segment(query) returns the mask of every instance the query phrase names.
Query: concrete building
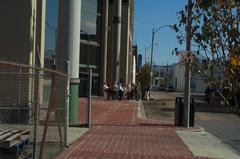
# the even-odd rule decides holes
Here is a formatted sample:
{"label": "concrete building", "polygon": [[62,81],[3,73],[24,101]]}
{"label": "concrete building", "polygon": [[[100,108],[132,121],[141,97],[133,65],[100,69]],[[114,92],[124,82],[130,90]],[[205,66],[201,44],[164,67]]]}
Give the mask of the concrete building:
{"label": "concrete building", "polygon": [[[134,7],[134,0],[123,0],[122,3],[122,15],[121,26],[122,24],[121,31],[121,45],[120,72],[120,78],[123,82],[124,83],[132,82],[133,78],[133,66],[135,58],[135,56],[133,52],[133,35]],[[106,81],[110,82],[114,82],[116,79],[115,80],[116,64],[116,44],[114,43],[116,35],[116,24],[113,23],[115,13],[116,9],[116,2],[118,1],[110,0],[109,3],[109,19],[108,23],[109,25],[108,42],[108,46],[107,67],[107,76]]]}
{"label": "concrete building", "polygon": [[[45,16],[46,2],[45,0],[34,2],[36,1],[28,0],[23,1],[15,0],[2,0],[0,3],[0,17],[1,21],[0,30],[0,43],[1,41],[0,50],[0,59],[18,63],[25,64],[32,66],[43,66],[44,64],[45,32]],[[32,49],[36,47],[38,49]]]}
{"label": "concrete building", "polygon": [[[0,48],[0,59],[24,64],[28,64],[32,66],[49,67],[51,64],[51,57],[57,57],[58,71],[66,72],[66,63],[69,58],[64,43],[67,32],[65,26],[66,22],[64,8],[66,9],[67,1],[63,1],[55,0],[50,2],[42,1],[37,1],[36,5],[33,0],[26,0],[24,3],[17,0],[2,0],[0,7],[1,27],[0,32],[1,34],[0,39],[1,43]],[[93,71],[93,95],[100,95],[103,82],[115,82],[116,62],[116,45],[115,41],[116,33],[116,24],[113,23],[117,5],[115,0],[81,0],[82,4],[81,7],[80,60],[79,71],[80,83],[79,96],[85,96],[87,91],[86,91],[88,71],[90,67]],[[134,0],[122,0],[121,38],[120,69],[120,79],[122,79],[123,83],[135,82],[137,56],[133,50],[133,32],[134,10]],[[54,17],[50,20],[56,20],[56,24],[50,24],[46,23],[46,16]],[[55,8],[51,8],[52,12],[46,12],[46,8],[53,7]],[[48,37],[51,33],[53,37]],[[50,47],[49,45],[54,45],[54,47]],[[54,43],[50,44],[52,40]],[[45,30],[46,32],[46,39],[45,36]]]}
{"label": "concrete building", "polygon": [[[171,69],[172,71],[172,76],[171,80],[173,84],[175,91],[182,92],[184,91],[185,79],[185,66],[183,64],[177,63],[178,64],[173,64]],[[191,92],[195,93],[204,93],[206,88],[209,84],[204,82],[204,80],[199,74],[195,73],[196,74],[192,74],[191,83]]]}
{"label": "concrete building", "polygon": [[[92,68],[93,74],[93,86],[92,95],[101,95],[102,91],[102,86],[104,82],[114,82],[116,77],[116,67],[117,63],[116,46],[117,26],[114,22],[116,11],[118,6],[117,1],[113,0],[82,0],[81,11],[80,55],[79,76],[80,79],[79,96],[86,96],[88,91],[87,86],[88,88],[88,70]],[[135,81],[135,73],[136,57],[133,51],[133,36],[134,4],[134,0],[122,0],[122,8],[121,31],[120,70],[120,78],[124,84],[128,82]],[[68,20],[60,18],[59,23],[58,39],[59,37],[58,45],[57,58],[60,62],[59,66],[64,66],[68,57],[66,53],[66,47],[64,44],[64,42],[66,35],[64,24]],[[59,17],[63,17],[64,13],[64,9],[66,5],[64,1],[59,1]],[[64,72],[64,67],[58,68]]]}
{"label": "concrete building", "polygon": [[170,81],[171,77],[171,65],[154,65],[153,68],[153,87],[156,88],[165,89],[169,87],[167,86],[172,86],[171,79]]}

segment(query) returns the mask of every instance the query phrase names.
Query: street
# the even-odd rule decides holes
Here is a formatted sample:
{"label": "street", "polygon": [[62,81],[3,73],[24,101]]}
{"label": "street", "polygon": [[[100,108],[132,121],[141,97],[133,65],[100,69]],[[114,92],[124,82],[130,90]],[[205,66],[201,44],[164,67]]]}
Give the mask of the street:
{"label": "street", "polygon": [[[233,114],[227,109],[222,106],[218,105],[215,101],[211,101],[209,105],[204,102],[204,96],[199,94],[197,96],[196,94],[192,96],[195,101],[195,126],[199,126],[204,128],[208,132],[214,135],[223,141],[224,143],[229,145],[240,153],[240,119],[237,115]],[[143,101],[144,104],[147,118],[154,119],[158,119],[170,121],[174,122],[174,115],[175,97],[181,94],[177,93],[162,92],[156,91],[152,93],[154,100],[150,101]]]}

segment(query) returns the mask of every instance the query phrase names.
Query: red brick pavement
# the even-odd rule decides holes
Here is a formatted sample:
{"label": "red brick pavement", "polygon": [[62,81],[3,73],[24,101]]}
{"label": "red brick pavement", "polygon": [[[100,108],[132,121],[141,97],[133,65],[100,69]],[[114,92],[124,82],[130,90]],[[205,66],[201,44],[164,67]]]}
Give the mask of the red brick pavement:
{"label": "red brick pavement", "polygon": [[[184,144],[175,132],[176,128],[172,123],[153,120],[145,120],[137,118],[137,110],[138,102],[128,101],[105,101],[99,98],[94,98],[93,103],[93,122],[94,126],[61,154],[56,159],[157,159],[161,158],[166,159],[202,159],[205,157],[194,157],[188,148]],[[86,105],[86,99],[80,99],[80,120],[85,123],[83,113],[86,112],[86,107],[84,107],[84,102]]]}

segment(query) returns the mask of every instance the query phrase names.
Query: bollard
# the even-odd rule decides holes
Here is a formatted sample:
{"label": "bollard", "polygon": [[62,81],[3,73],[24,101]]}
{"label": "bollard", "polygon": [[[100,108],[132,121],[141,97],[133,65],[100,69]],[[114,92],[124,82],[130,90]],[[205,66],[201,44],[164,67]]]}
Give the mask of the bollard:
{"label": "bollard", "polygon": [[92,108],[91,101],[92,85],[92,71],[90,68],[89,73],[89,88],[88,103],[88,128],[90,128],[92,126],[91,119]]}

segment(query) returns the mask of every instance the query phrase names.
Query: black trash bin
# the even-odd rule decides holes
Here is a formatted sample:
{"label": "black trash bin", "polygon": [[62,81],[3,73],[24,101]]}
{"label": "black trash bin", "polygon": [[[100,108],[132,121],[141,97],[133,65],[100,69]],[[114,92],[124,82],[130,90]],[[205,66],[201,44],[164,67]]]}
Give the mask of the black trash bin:
{"label": "black trash bin", "polygon": [[183,126],[183,98],[181,97],[177,97],[175,103],[175,126]]}
{"label": "black trash bin", "polygon": [[[175,126],[183,126],[184,109],[184,102],[183,97],[177,97],[175,103]],[[195,119],[195,111],[194,100],[192,97],[190,105],[190,109],[189,124],[190,127],[194,127]]]}
{"label": "black trash bin", "polygon": [[195,121],[195,111],[194,100],[192,97],[190,105],[190,112],[189,125],[190,127],[194,127],[195,123],[194,125]]}

